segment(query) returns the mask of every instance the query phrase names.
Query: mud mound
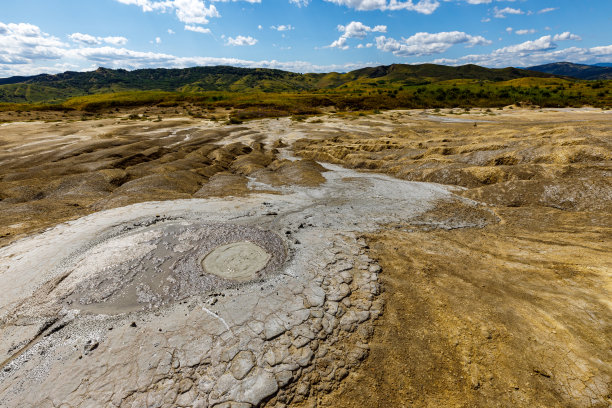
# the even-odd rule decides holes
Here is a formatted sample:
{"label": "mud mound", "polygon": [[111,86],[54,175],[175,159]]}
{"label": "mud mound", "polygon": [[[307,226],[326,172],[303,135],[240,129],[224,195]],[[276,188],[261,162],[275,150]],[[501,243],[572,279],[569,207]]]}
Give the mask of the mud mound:
{"label": "mud mound", "polygon": [[326,170],[319,164],[310,160],[300,160],[294,161],[284,160],[282,161],[277,161],[271,164],[268,169],[259,171],[253,174],[254,178],[259,182],[264,184],[268,184],[272,186],[278,186],[295,185],[315,187],[326,181],[322,174]]}
{"label": "mud mound", "polygon": [[197,198],[212,197],[239,196],[245,195],[248,191],[247,185],[248,179],[241,175],[226,173],[218,173],[211,177],[207,183],[203,185],[201,189],[196,192],[193,196]]}
{"label": "mud mound", "polygon": [[[20,137],[7,144],[7,151],[0,154],[0,223],[13,226],[0,239],[13,239],[23,232],[31,231],[98,210],[113,208],[138,202],[244,194],[249,191],[244,177],[266,169],[275,159],[275,153],[262,143],[217,143],[230,133],[225,128],[203,129],[197,127],[175,128],[185,122],[176,121],[171,123],[116,126],[114,130],[92,127],[77,130],[72,129],[84,123],[49,125],[47,131],[33,131],[28,143],[22,143]],[[286,182],[299,177],[289,171]],[[260,132],[251,132],[253,139],[262,139]],[[58,132],[66,133],[62,138],[52,137]],[[313,172],[304,179],[314,179],[317,175]],[[237,128],[233,131],[244,132],[245,128]],[[315,185],[310,180],[303,183]],[[39,214],[33,218],[27,214]]]}

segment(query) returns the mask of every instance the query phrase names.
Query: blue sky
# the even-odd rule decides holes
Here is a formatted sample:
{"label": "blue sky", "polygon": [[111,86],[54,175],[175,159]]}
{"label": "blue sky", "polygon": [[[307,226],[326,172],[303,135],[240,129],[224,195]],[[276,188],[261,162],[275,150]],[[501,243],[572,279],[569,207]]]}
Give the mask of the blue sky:
{"label": "blue sky", "polygon": [[568,61],[585,63],[612,62],[612,0],[111,0],[0,0],[0,77],[62,72],[68,70],[91,70],[101,66],[112,68],[179,67],[222,64],[250,67],[268,67],[302,72],[345,71],[369,65],[431,62],[450,65],[473,63],[491,67],[526,66],[558,61]]}

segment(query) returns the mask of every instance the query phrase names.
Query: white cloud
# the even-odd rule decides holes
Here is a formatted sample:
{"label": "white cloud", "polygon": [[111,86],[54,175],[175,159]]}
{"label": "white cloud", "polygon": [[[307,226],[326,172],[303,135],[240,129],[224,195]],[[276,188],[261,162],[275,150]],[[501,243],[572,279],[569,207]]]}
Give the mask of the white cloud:
{"label": "white cloud", "polygon": [[[179,57],[169,54],[133,51],[124,48],[104,47],[83,48],[70,52],[73,58],[80,57],[92,62],[97,66],[101,65],[111,68],[118,68],[133,69],[162,67],[173,68],[183,68],[197,66],[229,65],[238,67],[269,68],[281,69],[296,72],[317,72],[346,71],[367,66],[381,65],[377,62],[365,63],[356,63],[325,65],[318,65],[303,61],[293,61],[283,62],[275,60],[264,60],[256,61],[233,58],[199,57]],[[3,67],[0,63],[0,73]]]}
{"label": "white cloud", "polygon": [[553,41],[563,41],[570,40],[581,41],[582,39],[580,36],[573,34],[569,32],[563,32],[565,33],[555,35],[553,38]]}
{"label": "white cloud", "polygon": [[210,29],[199,26],[189,25],[185,25],[184,29],[188,31],[189,31],[206,34],[212,33]]}
{"label": "white cloud", "polygon": [[310,0],[289,0],[289,2],[299,7],[305,7],[309,5]]}
{"label": "white cloud", "polygon": [[157,44],[161,44],[162,42],[161,38],[160,37],[156,37],[155,39],[155,43]]}
{"label": "white cloud", "polygon": [[159,12],[174,11],[178,19],[185,24],[207,24],[210,18],[221,17],[214,5],[206,5],[203,0],[115,0],[121,3],[129,5],[135,5],[141,7],[144,12],[161,11]]}
{"label": "white cloud", "polygon": [[420,56],[438,54],[446,51],[454,45],[459,44],[465,44],[466,46],[485,45],[492,44],[490,41],[481,36],[473,36],[457,30],[452,32],[428,33],[424,32],[418,33],[408,38],[403,38],[399,41],[395,39],[382,36],[376,37],[376,45],[379,50],[390,52],[397,56],[403,57],[414,56]]}
{"label": "white cloud", "polygon": [[516,9],[514,8],[508,7],[501,9],[494,7],[493,11],[494,13],[494,17],[497,18],[506,18],[506,14],[521,15],[526,13],[520,9]]}
{"label": "white cloud", "polygon": [[343,33],[339,38],[328,46],[332,48],[348,49],[347,40],[350,38],[357,38],[361,39],[365,38],[368,33],[374,32],[378,32],[385,33],[387,30],[387,26],[382,25],[378,25],[373,27],[368,26],[360,22],[356,21],[353,21],[346,25],[337,25],[337,30]]}
{"label": "white cloud", "polygon": [[237,46],[251,46],[255,45],[258,41],[258,40],[250,36],[246,36],[238,35],[238,36],[234,38],[230,37],[227,38],[226,45]]}
{"label": "white cloud", "polygon": [[70,34],[68,37],[74,42],[86,45],[99,45],[105,43],[119,46],[120,45],[124,45],[128,42],[127,38],[118,36],[101,37],[97,37],[87,34],[77,33]]}
{"label": "white cloud", "polygon": [[518,35],[534,34],[537,31],[534,29],[519,29],[521,30],[517,30],[514,32]]}
{"label": "white cloud", "polygon": [[294,28],[293,26],[289,24],[290,25],[285,25],[271,26],[270,28],[274,30],[281,31],[287,31],[294,30]]}
{"label": "white cloud", "polygon": [[175,34],[175,31],[171,30],[173,29],[169,29],[167,30],[168,34],[173,35]]}
{"label": "white cloud", "polygon": [[587,63],[608,62],[612,56],[612,45],[587,48],[572,47],[560,50],[515,54],[501,53],[497,51],[490,54],[476,55],[469,55],[456,59],[435,59],[433,63],[452,65],[475,64],[492,67],[523,66],[531,66],[561,61],[568,61],[578,63]]}
{"label": "white cloud", "polygon": [[157,10],[164,11],[169,8],[172,8],[172,0],[166,1],[139,0],[115,0],[123,4],[130,5],[135,5],[141,7],[144,12],[149,12]]}
{"label": "white cloud", "polygon": [[440,3],[436,0],[419,0],[416,4],[411,0],[399,1],[401,0],[325,0],[325,1],[362,11],[375,10],[387,11],[400,10],[406,10],[415,11],[424,14],[431,14],[439,7]]}
{"label": "white cloud", "polygon": [[501,48],[495,52],[502,53],[522,53],[532,51],[537,51],[550,50],[556,48],[557,46],[553,41],[552,37],[548,35],[532,41],[527,41],[522,43]]}
{"label": "white cloud", "polygon": [[62,58],[68,45],[57,38],[41,31],[39,27],[31,24],[25,23],[14,24],[14,23],[5,24],[0,22],[0,64],[29,64],[36,60],[49,60]]}
{"label": "white cloud", "polygon": [[541,14],[551,12],[557,10],[558,10],[558,8],[554,8],[552,7],[550,8],[545,8],[539,11],[538,10],[538,14]]}
{"label": "white cloud", "polygon": [[604,62],[612,57],[612,45],[588,48],[571,47],[557,51],[558,45],[555,41],[579,40],[580,36],[567,32],[553,36],[549,35],[541,37],[539,39],[505,47],[496,50],[489,54],[477,55],[469,55],[454,59],[439,59],[432,62],[437,63],[441,63],[453,65],[458,65],[468,63],[478,64],[488,66],[529,66],[559,61],[586,62]]}
{"label": "white cloud", "polygon": [[208,8],[202,0],[174,0],[173,4],[176,10],[176,15],[181,22],[189,24],[206,24],[209,22],[208,18],[221,17],[214,5],[209,5]]}

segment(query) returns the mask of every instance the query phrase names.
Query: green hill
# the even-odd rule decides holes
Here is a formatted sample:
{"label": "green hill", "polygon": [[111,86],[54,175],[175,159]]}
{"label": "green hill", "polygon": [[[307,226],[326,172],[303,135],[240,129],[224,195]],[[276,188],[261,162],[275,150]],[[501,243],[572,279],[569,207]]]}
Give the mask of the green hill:
{"label": "green hill", "polygon": [[368,67],[345,73],[314,73],[302,74],[278,70],[222,66],[179,69],[146,69],[131,71],[100,68],[91,72],[67,72],[60,74],[0,79],[0,111],[17,110],[76,110],[94,112],[112,109],[157,105],[161,107],[196,106],[207,109],[234,108],[242,111],[241,119],[269,116],[311,114],[324,107],[353,111],[404,108],[443,108],[496,107],[514,104],[548,107],[581,106],[587,105],[605,108],[612,106],[612,81],[588,81],[515,68],[491,69],[473,65],[453,67],[430,64],[414,65],[393,64],[388,66]]}
{"label": "green hill", "polygon": [[553,75],[511,68],[501,69],[489,69],[474,65],[453,67],[429,64],[417,65],[394,65],[365,68],[345,73],[311,74],[301,74],[279,70],[255,68],[241,68],[226,66],[200,67],[181,69],[144,69],[132,71],[101,68],[91,72],[69,72],[53,75],[46,74],[29,77],[16,77],[0,79],[0,102],[24,103],[35,102],[56,102],[79,96],[128,91],[159,91],[192,93],[209,91],[230,92],[284,92],[311,91],[341,88],[362,89],[393,86],[426,84],[434,82],[457,79],[470,79],[482,81],[503,81],[527,77],[552,77]]}

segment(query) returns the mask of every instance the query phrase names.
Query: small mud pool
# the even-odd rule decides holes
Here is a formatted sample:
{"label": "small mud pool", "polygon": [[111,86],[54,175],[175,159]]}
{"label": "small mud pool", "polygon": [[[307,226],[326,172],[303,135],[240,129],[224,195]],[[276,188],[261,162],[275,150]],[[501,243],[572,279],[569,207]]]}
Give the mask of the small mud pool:
{"label": "small mud pool", "polygon": [[221,246],[215,249],[202,260],[202,266],[204,271],[226,279],[237,281],[248,281],[257,277],[259,271],[265,268],[272,256],[259,246],[250,242],[238,242]]}

